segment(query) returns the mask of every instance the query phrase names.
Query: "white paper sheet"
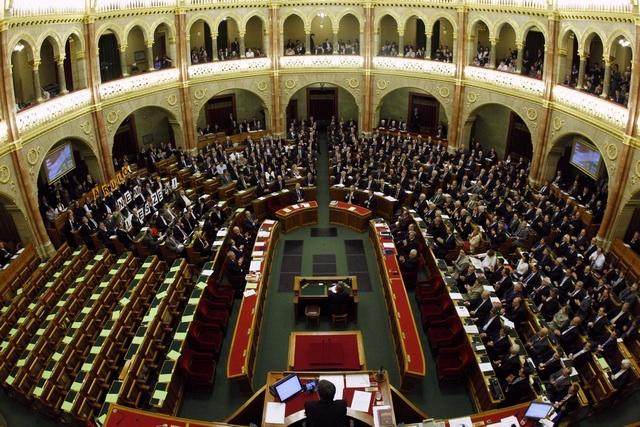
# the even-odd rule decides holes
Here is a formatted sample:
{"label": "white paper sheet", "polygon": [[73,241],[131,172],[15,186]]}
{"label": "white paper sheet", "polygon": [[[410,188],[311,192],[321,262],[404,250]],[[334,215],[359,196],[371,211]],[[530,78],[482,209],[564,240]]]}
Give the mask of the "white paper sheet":
{"label": "white paper sheet", "polygon": [[254,289],[248,289],[243,292],[244,297],[249,297],[255,295],[256,293]]}
{"label": "white paper sheet", "polygon": [[346,374],[345,377],[346,388],[361,388],[370,387],[370,382],[368,374]]}
{"label": "white paper sheet", "polygon": [[250,272],[256,272],[260,271],[261,265],[261,261],[251,261],[249,269]]}
{"label": "white paper sheet", "polygon": [[270,232],[268,231],[264,231],[262,230],[257,233],[257,237],[268,237],[270,236]]}
{"label": "white paper sheet", "polygon": [[396,248],[395,247],[394,243],[390,242],[384,242],[383,244],[383,248],[392,249]]}
{"label": "white paper sheet", "polygon": [[495,292],[495,288],[493,286],[487,285],[483,285],[483,290],[485,290],[491,292]]}
{"label": "white paper sheet", "polygon": [[[344,375],[320,375],[318,380],[325,380],[331,382],[336,388],[337,389],[343,389],[345,386],[345,382]],[[334,399],[339,399],[336,397],[334,397]]]}
{"label": "white paper sheet", "polygon": [[[357,389],[354,393],[351,405],[351,409],[364,412],[368,412],[371,400],[372,392],[364,392]],[[367,377],[368,379],[368,374]]]}
{"label": "white paper sheet", "polygon": [[462,418],[450,419],[449,422],[449,426],[452,427],[472,427],[473,425],[470,417],[460,417]]}
{"label": "white paper sheet", "polygon": [[470,315],[467,308],[464,306],[456,306],[456,311],[459,317],[469,317]]}
{"label": "white paper sheet", "polygon": [[267,423],[284,424],[285,418],[285,414],[286,404],[278,402],[267,402],[267,405],[265,417],[265,422]]}
{"label": "white paper sheet", "polygon": [[477,334],[479,333],[478,327],[475,325],[465,325],[464,328],[466,333]]}
{"label": "white paper sheet", "polygon": [[463,297],[461,293],[455,292],[450,292],[449,295],[451,299],[455,301],[456,300],[463,300]]}
{"label": "white paper sheet", "polygon": [[491,363],[489,362],[485,363],[479,363],[479,366],[482,372],[493,372],[493,367]]}

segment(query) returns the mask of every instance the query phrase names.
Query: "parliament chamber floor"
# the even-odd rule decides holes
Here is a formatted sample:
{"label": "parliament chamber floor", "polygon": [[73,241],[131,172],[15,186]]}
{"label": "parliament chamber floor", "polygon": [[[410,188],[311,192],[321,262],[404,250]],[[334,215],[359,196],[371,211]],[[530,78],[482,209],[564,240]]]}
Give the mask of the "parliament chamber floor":
{"label": "parliament chamber floor", "polygon": [[0,11],[0,305],[0,427],[98,426],[103,427],[332,426],[640,426],[640,107],[640,7],[637,0],[449,0],[337,2],[256,0],[11,0]]}

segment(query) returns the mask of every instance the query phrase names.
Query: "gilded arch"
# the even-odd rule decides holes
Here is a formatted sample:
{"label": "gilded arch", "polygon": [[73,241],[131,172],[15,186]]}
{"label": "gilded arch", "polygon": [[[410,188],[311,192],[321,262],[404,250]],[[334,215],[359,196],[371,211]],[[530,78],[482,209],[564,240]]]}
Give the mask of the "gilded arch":
{"label": "gilded arch", "polygon": [[490,24],[491,21],[486,17],[484,16],[479,16],[470,23],[468,29],[469,27],[469,35],[475,37],[476,33],[473,31],[477,29],[477,25],[480,23],[484,24],[487,28],[489,38],[495,37],[494,33],[494,29]]}
{"label": "gilded arch", "polygon": [[150,34],[153,36],[159,27],[164,24],[168,28],[170,37],[174,39],[176,35],[175,24],[170,21],[170,20],[166,18],[162,18],[150,24]]}
{"label": "gilded arch", "polygon": [[124,30],[116,24],[110,23],[106,23],[98,28],[96,32],[96,43],[99,43],[100,38],[104,35],[109,31],[115,36],[119,47],[126,43],[126,37],[123,38]]}
{"label": "gilded arch", "polygon": [[374,32],[379,33],[381,29],[380,27],[382,19],[386,16],[389,16],[394,19],[399,31],[402,27],[402,31],[404,32],[404,28],[401,24],[405,21],[393,10],[389,9],[383,9],[377,17],[376,15],[374,26]]}
{"label": "gilded arch", "polygon": [[30,34],[26,33],[19,33],[10,40],[8,44],[8,51],[9,53],[13,52],[17,44],[21,42],[27,45],[31,50],[34,59],[39,58],[39,49],[34,48],[37,46],[40,46],[36,41]]}
{"label": "gilded arch", "polygon": [[606,46],[605,43],[607,39],[600,31],[592,27],[591,27],[584,32],[584,36],[579,45],[581,48],[578,53],[583,53],[588,55],[590,54],[591,44],[596,35],[600,40],[603,46],[603,55],[606,50]]}
{"label": "gilded arch", "polygon": [[519,38],[520,33],[518,25],[513,20],[509,19],[502,19],[496,23],[493,32],[495,39],[499,39],[502,31],[505,27],[505,25],[509,25],[514,32],[515,37],[516,41],[521,41]]}
{"label": "gilded arch", "polygon": [[61,53],[64,48],[62,44],[58,34],[53,31],[47,31],[39,36],[37,41],[38,51],[38,56],[40,56],[40,52],[43,44],[47,39],[51,45],[53,50],[54,56],[56,58],[60,57]]}
{"label": "gilded arch", "polygon": [[606,40],[603,40],[603,55],[606,57],[610,57],[612,52],[613,47],[616,42],[619,38],[623,38],[627,40],[630,44],[630,48],[633,56],[635,56],[635,38],[630,35],[626,30],[622,29],[618,29],[611,34]]}
{"label": "gilded arch", "polygon": [[136,27],[140,29],[142,35],[145,42],[150,40],[149,29],[147,25],[144,21],[138,20],[134,20],[125,27],[124,32],[124,40],[128,40],[128,38],[132,30],[134,30]]}
{"label": "gilded arch", "polygon": [[348,15],[352,15],[358,22],[359,26],[359,31],[363,33],[363,24],[361,14],[353,8],[346,8],[337,14],[335,17],[337,24],[337,28],[339,28],[341,23],[342,19]]}
{"label": "gilded arch", "polygon": [[298,9],[289,9],[284,15],[280,17],[279,30],[282,35],[284,32],[284,25],[287,20],[288,19],[293,16],[297,16],[303,23],[304,28],[306,29],[310,27],[311,23],[307,21],[305,13]]}
{"label": "gilded arch", "polygon": [[[210,30],[213,29],[214,19],[213,15],[208,15],[203,13],[199,13],[191,17],[186,26],[187,27],[186,32],[188,37],[193,25],[199,21],[202,21],[209,26]],[[216,29],[217,32],[217,26]]]}
{"label": "gilded arch", "polygon": [[243,17],[241,23],[239,23],[239,30],[246,33],[247,29],[247,24],[252,18],[256,17],[262,22],[263,32],[269,34],[268,27],[268,18],[262,14],[262,12],[258,10],[254,10]]}

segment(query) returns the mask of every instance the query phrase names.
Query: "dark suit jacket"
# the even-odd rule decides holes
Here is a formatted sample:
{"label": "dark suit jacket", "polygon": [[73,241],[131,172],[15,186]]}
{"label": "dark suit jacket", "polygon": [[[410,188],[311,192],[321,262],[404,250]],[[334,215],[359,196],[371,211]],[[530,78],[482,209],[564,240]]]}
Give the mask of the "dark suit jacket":
{"label": "dark suit jacket", "polygon": [[330,402],[309,400],[305,402],[305,412],[307,419],[307,427],[345,427],[347,424],[346,411],[347,413],[347,402],[344,400],[337,400]]}

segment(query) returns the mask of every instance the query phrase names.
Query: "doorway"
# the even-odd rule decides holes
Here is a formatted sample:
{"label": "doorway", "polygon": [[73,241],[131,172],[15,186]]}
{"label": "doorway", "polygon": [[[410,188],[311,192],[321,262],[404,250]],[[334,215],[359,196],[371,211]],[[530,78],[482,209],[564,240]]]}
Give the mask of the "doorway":
{"label": "doorway", "polygon": [[337,111],[338,95],[337,88],[328,88],[323,87],[319,88],[307,88],[307,117],[312,117],[321,124],[329,124],[332,117],[337,117]]}

